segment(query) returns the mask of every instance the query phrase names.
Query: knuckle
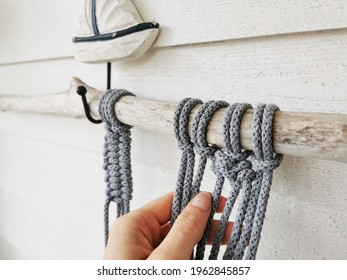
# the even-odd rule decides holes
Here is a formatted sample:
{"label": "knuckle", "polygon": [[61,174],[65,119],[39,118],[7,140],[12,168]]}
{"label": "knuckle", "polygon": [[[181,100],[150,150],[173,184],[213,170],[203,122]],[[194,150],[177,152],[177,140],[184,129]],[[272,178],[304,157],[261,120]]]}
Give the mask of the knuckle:
{"label": "knuckle", "polygon": [[190,209],[185,209],[179,216],[177,220],[178,224],[180,228],[180,234],[186,236],[186,235],[190,235],[195,233],[198,232],[201,227],[200,219],[199,218],[194,211],[188,210]]}

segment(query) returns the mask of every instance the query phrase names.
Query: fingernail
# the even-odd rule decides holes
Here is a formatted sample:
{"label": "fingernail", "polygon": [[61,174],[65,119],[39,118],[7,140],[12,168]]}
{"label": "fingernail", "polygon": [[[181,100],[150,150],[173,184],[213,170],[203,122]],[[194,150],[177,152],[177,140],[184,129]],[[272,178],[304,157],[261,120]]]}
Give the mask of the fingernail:
{"label": "fingernail", "polygon": [[211,196],[209,193],[203,192],[201,192],[195,196],[192,201],[192,205],[206,211],[210,209],[211,205]]}

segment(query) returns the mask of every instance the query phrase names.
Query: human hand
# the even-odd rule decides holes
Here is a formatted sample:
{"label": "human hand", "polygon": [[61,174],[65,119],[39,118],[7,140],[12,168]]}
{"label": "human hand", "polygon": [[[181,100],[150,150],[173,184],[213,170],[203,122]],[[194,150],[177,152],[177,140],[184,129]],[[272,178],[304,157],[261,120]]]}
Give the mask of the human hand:
{"label": "human hand", "polygon": [[[154,201],[115,220],[110,230],[108,243],[105,252],[104,259],[125,259],[129,260],[160,259],[168,259],[172,260],[185,259],[190,259],[194,246],[198,243],[202,236],[208,220],[211,210],[212,201],[210,193],[205,192],[201,192],[194,197],[178,217],[170,231],[170,222],[173,193],[170,193]],[[212,224],[211,232],[208,238],[208,244],[211,244],[215,237],[219,221],[214,220]],[[230,236],[233,224],[229,222],[223,239],[223,244],[226,244]],[[222,212],[227,198],[221,196],[216,212]]]}

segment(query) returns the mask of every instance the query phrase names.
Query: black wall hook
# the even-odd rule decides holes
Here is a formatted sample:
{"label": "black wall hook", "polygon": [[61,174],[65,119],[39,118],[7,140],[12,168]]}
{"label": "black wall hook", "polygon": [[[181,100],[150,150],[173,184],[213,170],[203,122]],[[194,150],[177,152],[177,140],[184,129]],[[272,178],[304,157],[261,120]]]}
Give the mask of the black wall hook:
{"label": "black wall hook", "polygon": [[108,91],[111,87],[111,64],[109,61],[107,64],[107,89]]}
{"label": "black wall hook", "polygon": [[95,124],[99,124],[102,123],[102,120],[97,120],[92,117],[90,113],[90,108],[87,102],[86,96],[87,90],[84,86],[78,86],[76,90],[77,94],[81,96],[85,113],[88,120],[93,123]]}
{"label": "black wall hook", "polygon": [[[88,120],[91,122],[95,124],[99,124],[102,123],[102,120],[97,120],[95,119],[91,116],[89,104],[88,105],[86,97],[87,89],[83,86],[78,86],[76,90],[77,94],[81,96],[85,113]],[[111,87],[111,64],[109,61],[107,64],[107,89],[108,91]]]}

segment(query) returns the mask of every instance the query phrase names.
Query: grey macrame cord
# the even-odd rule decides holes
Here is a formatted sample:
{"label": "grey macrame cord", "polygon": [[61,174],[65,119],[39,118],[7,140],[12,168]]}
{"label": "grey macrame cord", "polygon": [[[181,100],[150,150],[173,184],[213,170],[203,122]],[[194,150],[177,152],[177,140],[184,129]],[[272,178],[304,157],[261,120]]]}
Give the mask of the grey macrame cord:
{"label": "grey macrame cord", "polygon": [[[210,115],[212,115],[214,111],[218,109],[218,106],[213,109],[215,105],[211,107],[213,101],[203,104],[199,109],[193,121],[192,128],[192,139],[190,140],[189,136],[188,125],[189,115],[192,109],[197,105],[202,103],[202,100],[187,98],[180,102],[175,112],[174,119],[174,130],[178,143],[179,148],[182,150],[181,162],[179,174],[177,181],[173,204],[172,211],[171,226],[172,226],[176,218],[194,196],[199,192],[201,183],[206,165],[208,156],[211,156],[215,151],[214,147],[207,147],[206,149],[202,149],[198,144],[198,139],[201,140],[199,135],[206,133],[204,132],[200,132],[199,127],[201,127],[200,122],[201,116],[211,110]],[[195,177],[194,175],[195,153],[201,156],[200,158]],[[205,122],[208,122],[209,118],[206,118]]]}
{"label": "grey macrame cord", "polygon": [[274,154],[273,149],[273,137],[272,133],[273,129],[273,120],[275,111],[280,109],[276,105],[270,104],[265,105],[260,103],[257,107],[254,113],[253,122],[253,140],[254,152],[252,156],[252,161],[259,174],[259,183],[261,182],[260,188],[258,192],[257,203],[254,215],[249,244],[246,259],[251,260],[255,259],[260,239],[261,232],[265,216],[266,209],[271,187],[273,174],[273,170],[279,166],[283,158],[283,154]]}
{"label": "grey macrame cord", "polygon": [[[194,149],[196,153],[200,155],[200,168],[197,173],[197,179],[195,183],[196,194],[200,189],[201,181],[204,174],[204,170],[208,159],[212,159],[215,153],[218,149],[217,147],[209,145],[206,138],[207,130],[208,125],[213,115],[216,111],[229,105],[227,102],[218,100],[220,101],[209,101],[204,104],[201,108],[196,116],[194,121],[198,123],[197,130],[193,130],[192,137],[194,144]],[[216,188],[217,192],[213,194],[212,199],[212,208],[209,221],[206,228],[203,236],[197,246],[195,259],[202,259],[204,252],[208,234],[210,229],[212,225],[213,216],[217,208],[219,198],[222,187],[224,183],[224,179],[223,179],[216,182]]]}
{"label": "grey macrame cord", "polygon": [[[210,217],[203,236],[197,247],[196,259],[203,259],[207,238],[210,232],[214,215],[220,198],[225,180],[227,178],[230,182],[232,187],[220,222],[216,238],[210,253],[209,259],[216,259],[218,255],[219,249],[231,211],[242,185],[242,181],[245,180],[248,182],[248,189],[250,184],[249,178],[252,174],[247,169],[251,168],[251,163],[244,160],[251,154],[247,151],[242,152],[239,139],[239,129],[243,112],[250,107],[248,104],[233,104],[227,108],[224,119],[223,128],[224,143],[225,147],[224,149],[218,149],[211,158],[212,162],[212,171],[216,174],[217,179],[212,196],[212,209]],[[234,231],[233,234],[234,236],[237,231]],[[240,183],[235,180],[238,178]],[[247,203],[247,196],[245,196],[246,200]],[[208,123],[205,124],[207,127]]]}
{"label": "grey macrame cord", "polygon": [[[195,259],[203,259],[207,238],[211,228],[213,219],[222,191],[225,179],[230,182],[230,191],[217,230],[217,234],[212,246],[209,259],[217,259],[220,247],[229,219],[237,198],[240,198],[232,233],[228,242],[223,259],[254,259],[260,239],[260,234],[264,219],[272,178],[273,169],[279,166],[283,155],[273,154],[272,131],[273,114],[278,108],[274,105],[259,105],[254,113],[253,124],[253,136],[254,152],[241,149],[240,138],[241,120],[244,112],[252,107],[248,104],[233,104],[226,108],[223,125],[224,149],[217,148],[208,144],[206,140],[207,127],[214,112],[220,108],[229,105],[222,101],[208,101],[201,106],[193,121],[191,142],[188,137],[188,118],[191,110],[195,105],[187,106],[187,102],[192,99],[187,98],[181,102],[175,113],[175,132],[179,145],[182,150],[181,166],[174,201],[177,205],[172,210],[172,217],[176,218],[190,200],[200,191],[200,187],[208,158],[212,161],[212,170],[217,179],[212,196],[212,210],[209,220],[202,238],[198,244]],[[184,154],[188,152],[193,159],[192,146],[195,153],[200,155],[200,160],[194,177],[194,164],[188,164],[188,156]],[[185,135],[179,135],[179,131],[185,131]],[[189,174],[189,180],[181,174]],[[245,255],[248,240],[249,244],[247,253]],[[256,168],[256,173],[252,168],[252,163]],[[252,160],[248,159],[252,153]]]}
{"label": "grey macrame cord", "polygon": [[[253,181],[255,177],[255,172],[253,171],[251,162],[247,159],[252,152],[247,150],[242,150],[240,142],[240,132],[242,116],[246,110],[252,108],[249,104],[241,104],[234,104],[226,110],[223,126],[223,134],[224,148],[217,151],[213,160],[212,168],[217,177],[222,176],[229,180],[230,189],[224,209],[221,217],[216,236],[210,254],[209,259],[217,259],[220,247],[230,215],[234,207],[237,198],[240,197],[240,202],[233,228],[232,234],[227,245],[226,252],[233,252],[236,245],[240,237],[241,231],[246,209],[249,199]],[[223,259],[229,259],[224,255]]]}
{"label": "grey macrame cord", "polygon": [[104,147],[104,165],[103,167],[106,173],[105,179],[106,185],[106,199],[104,209],[104,222],[105,244],[106,246],[108,240],[109,224],[109,207],[111,202],[117,203],[117,217],[124,215],[130,211],[130,201],[132,197],[133,187],[131,161],[130,155],[131,149],[131,126],[122,123],[117,119],[115,111],[115,104],[122,96],[133,96],[135,95],[125,90],[112,89],[107,91],[101,99],[99,106],[99,113],[103,122],[104,122],[106,131]]}
{"label": "grey macrame cord", "polygon": [[171,225],[173,225],[177,217],[181,211],[188,203],[191,198],[193,174],[194,173],[195,155],[193,149],[193,144],[189,138],[188,126],[189,116],[190,111],[198,104],[202,104],[202,100],[187,98],[181,101],[178,106],[175,112],[173,126],[174,124],[174,131],[178,144],[179,148],[182,150],[181,163],[176,186],[174,198],[172,206]]}
{"label": "grey macrame cord", "polygon": [[[178,144],[182,152],[180,169],[176,187],[172,211],[171,226],[176,218],[188,203],[190,199],[194,197],[200,190],[200,186],[208,158],[213,156],[216,148],[209,145],[208,144],[205,138],[207,127],[207,125],[215,111],[228,105],[225,101],[210,101],[202,105],[199,109],[193,121],[192,128],[192,140],[189,142],[188,129],[188,120],[190,112],[194,106],[201,103],[201,101],[187,98],[180,102],[175,112],[174,123],[174,129]],[[199,165],[198,163],[196,174],[192,182],[192,178],[194,171],[194,164],[188,164],[188,160],[186,154],[188,150],[191,154],[194,145],[194,152],[200,156]],[[182,189],[185,177],[181,175],[183,174],[182,170],[188,174],[190,174],[189,184],[184,185],[189,189],[183,190]],[[185,135],[179,135],[179,131],[184,131]],[[191,102],[192,106],[186,106]]]}

